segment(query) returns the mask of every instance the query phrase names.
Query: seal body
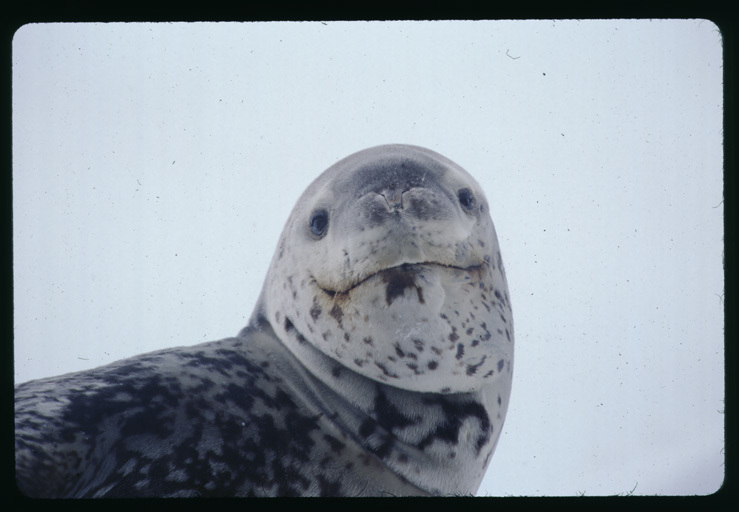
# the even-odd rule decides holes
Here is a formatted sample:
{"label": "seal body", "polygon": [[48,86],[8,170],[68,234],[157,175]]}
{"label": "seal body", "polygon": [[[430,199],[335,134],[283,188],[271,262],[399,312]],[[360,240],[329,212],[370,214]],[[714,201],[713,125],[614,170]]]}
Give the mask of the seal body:
{"label": "seal body", "polygon": [[513,356],[513,323],[505,273],[485,193],[466,171],[437,153],[416,146],[388,145],[363,150],[336,163],[315,180],[300,197],[285,226],[250,323],[235,338],[145,354],[93,370],[25,383],[16,388],[16,473],[20,491],[37,497],[231,496],[328,495],[332,496],[472,494],[477,490],[501,432],[510,394]]}

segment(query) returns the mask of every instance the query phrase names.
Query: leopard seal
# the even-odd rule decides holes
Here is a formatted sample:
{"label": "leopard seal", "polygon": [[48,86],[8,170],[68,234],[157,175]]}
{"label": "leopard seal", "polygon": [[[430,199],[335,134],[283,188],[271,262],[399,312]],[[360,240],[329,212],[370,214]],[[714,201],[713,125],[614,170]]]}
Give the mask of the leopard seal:
{"label": "leopard seal", "polygon": [[448,495],[475,494],[498,441],[510,397],[514,340],[512,315],[505,272],[487,200],[478,183],[461,167],[429,149],[406,145],[383,145],[360,151],[327,168],[301,195],[285,225],[256,306],[247,326],[235,337],[192,346],[161,350],[119,361],[96,369],[28,382],[16,387],[16,481],[22,493],[36,497],[106,497]]}

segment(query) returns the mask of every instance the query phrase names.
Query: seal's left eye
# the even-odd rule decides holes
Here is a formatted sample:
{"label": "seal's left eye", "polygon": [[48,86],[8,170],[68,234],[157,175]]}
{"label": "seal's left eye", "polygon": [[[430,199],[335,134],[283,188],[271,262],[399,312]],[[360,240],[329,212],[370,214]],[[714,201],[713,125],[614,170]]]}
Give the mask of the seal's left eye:
{"label": "seal's left eye", "polygon": [[458,191],[458,199],[461,205],[465,210],[470,211],[474,208],[476,204],[476,200],[471,190],[467,188],[463,188]]}
{"label": "seal's left eye", "polygon": [[312,213],[309,224],[311,232],[314,236],[321,238],[326,234],[328,226],[328,212],[322,209],[316,211]]}

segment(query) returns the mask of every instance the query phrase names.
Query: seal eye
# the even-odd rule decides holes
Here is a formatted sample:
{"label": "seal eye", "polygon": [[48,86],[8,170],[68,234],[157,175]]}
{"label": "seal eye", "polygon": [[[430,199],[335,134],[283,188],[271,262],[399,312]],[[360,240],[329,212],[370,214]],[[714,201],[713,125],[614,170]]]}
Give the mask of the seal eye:
{"label": "seal eye", "polygon": [[461,205],[465,210],[470,211],[474,208],[476,204],[476,200],[471,190],[467,188],[463,188],[458,191],[458,198]]}
{"label": "seal eye", "polygon": [[328,211],[321,209],[312,213],[309,224],[311,232],[315,237],[321,238],[325,235],[328,225]]}

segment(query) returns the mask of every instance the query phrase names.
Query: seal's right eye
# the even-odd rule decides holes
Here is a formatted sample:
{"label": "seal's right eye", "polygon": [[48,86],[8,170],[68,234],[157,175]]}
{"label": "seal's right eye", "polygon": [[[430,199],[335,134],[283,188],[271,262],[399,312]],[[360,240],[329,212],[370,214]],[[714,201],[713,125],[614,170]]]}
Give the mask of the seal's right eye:
{"label": "seal's right eye", "polygon": [[472,192],[469,188],[463,188],[458,191],[458,199],[463,208],[468,212],[472,211],[476,204],[476,200]]}
{"label": "seal's right eye", "polygon": [[322,238],[326,234],[328,226],[328,213],[325,209],[321,209],[313,212],[310,218],[309,226],[311,232],[315,237]]}

